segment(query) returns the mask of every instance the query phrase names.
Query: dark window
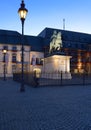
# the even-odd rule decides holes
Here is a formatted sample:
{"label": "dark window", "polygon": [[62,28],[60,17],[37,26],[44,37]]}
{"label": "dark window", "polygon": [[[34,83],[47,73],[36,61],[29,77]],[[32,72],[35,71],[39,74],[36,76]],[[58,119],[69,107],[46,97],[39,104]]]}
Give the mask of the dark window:
{"label": "dark window", "polygon": [[32,58],[31,63],[33,65],[43,65],[43,60],[40,58]]}
{"label": "dark window", "polygon": [[14,54],[16,53],[12,54],[12,62],[16,62],[16,54]]}
{"label": "dark window", "polygon": [[39,65],[43,65],[43,60],[40,58],[36,58],[36,64]]}
{"label": "dark window", "polygon": [[40,63],[40,58],[36,58],[36,64],[39,65]]}
{"label": "dark window", "polygon": [[43,61],[44,60],[40,59],[40,65],[43,65]]}
{"label": "dark window", "polygon": [[16,45],[15,47],[14,45],[12,48],[13,51],[16,51],[17,49]]}
{"label": "dark window", "polygon": [[3,46],[3,50],[8,50],[8,46]]}

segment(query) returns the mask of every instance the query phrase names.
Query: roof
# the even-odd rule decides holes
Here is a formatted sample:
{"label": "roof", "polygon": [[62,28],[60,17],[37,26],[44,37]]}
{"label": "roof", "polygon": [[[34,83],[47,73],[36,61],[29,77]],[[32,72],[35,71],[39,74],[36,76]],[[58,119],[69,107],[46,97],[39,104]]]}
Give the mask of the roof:
{"label": "roof", "polygon": [[[89,46],[86,45],[91,44],[91,34],[82,33],[78,32],[71,31],[58,29],[48,28],[46,28],[37,36],[24,35],[24,45],[28,45],[31,46],[31,50],[34,51],[38,51],[40,52],[44,50],[42,49],[46,46],[49,46],[51,40],[51,36],[52,36],[54,31],[56,30],[58,32],[56,33],[61,32],[62,36],[62,41],[63,47],[69,48],[80,49],[85,49]],[[21,42],[22,38],[21,40],[22,35],[16,31],[6,30],[0,30],[0,43],[3,44],[8,44],[17,45],[17,44],[21,45],[22,41]]]}
{"label": "roof", "polygon": [[65,40],[70,41],[68,40],[72,41],[76,41],[85,42],[90,42],[91,44],[91,34],[84,33],[71,31],[58,29],[50,28],[45,28],[38,36],[48,39],[49,38],[53,35],[54,30],[58,31],[56,32],[61,32],[63,35],[63,40]]}
{"label": "roof", "polygon": [[51,37],[53,34],[54,30],[58,31],[56,32],[61,32],[62,36],[62,38],[63,46],[66,47],[79,48],[83,49],[82,48],[84,49],[85,48],[87,44],[91,44],[91,34],[82,33],[78,32],[71,31],[58,29],[49,28],[45,28],[38,36],[42,37],[46,40],[44,40],[44,44],[45,46],[49,45]]}
{"label": "roof", "polygon": [[[15,45],[19,44],[20,46],[21,43],[21,39],[22,41],[21,37],[22,35],[16,31],[6,30],[0,30],[0,43],[3,44],[11,44]],[[24,42],[27,46],[27,43],[24,37]]]}
{"label": "roof", "polygon": [[20,34],[16,31],[2,30],[0,30],[0,43],[9,44],[20,44],[21,40],[21,34]]}
{"label": "roof", "polygon": [[43,38],[35,36],[30,36],[26,35],[25,37],[27,41],[28,45],[32,46],[31,47],[31,50],[34,51],[39,51],[39,52],[43,51]]}
{"label": "roof", "polygon": [[[22,39],[22,35],[16,31],[6,30],[0,30],[0,43],[3,44],[8,44],[17,45],[17,44],[21,45]],[[34,51],[43,51],[43,38],[35,36],[32,36],[24,35],[24,45],[28,45],[31,46],[31,50]]]}

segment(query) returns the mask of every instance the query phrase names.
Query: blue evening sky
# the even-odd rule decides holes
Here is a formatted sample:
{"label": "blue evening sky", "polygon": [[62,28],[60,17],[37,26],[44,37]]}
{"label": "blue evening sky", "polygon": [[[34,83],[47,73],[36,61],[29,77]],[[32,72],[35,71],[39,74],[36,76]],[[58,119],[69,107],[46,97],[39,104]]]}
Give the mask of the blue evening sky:
{"label": "blue evening sky", "polygon": [[[63,20],[65,17],[65,29],[68,30],[80,32],[90,33],[91,35],[91,0],[25,0],[26,7],[28,10],[27,19],[26,17],[25,24],[25,34],[30,35],[36,35],[40,33],[45,27],[49,27],[54,28],[63,29]],[[21,34],[21,24],[17,11],[18,10],[20,6],[21,0],[0,0],[0,29],[10,30],[14,30],[20,32]]]}

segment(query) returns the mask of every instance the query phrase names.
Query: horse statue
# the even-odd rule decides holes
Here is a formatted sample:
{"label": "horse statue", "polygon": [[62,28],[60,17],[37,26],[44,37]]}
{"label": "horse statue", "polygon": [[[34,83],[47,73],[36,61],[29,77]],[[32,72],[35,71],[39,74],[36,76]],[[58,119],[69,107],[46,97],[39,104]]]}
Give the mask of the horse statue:
{"label": "horse statue", "polygon": [[57,35],[57,31],[54,31],[52,37],[51,35],[51,39],[49,51],[51,53],[54,48],[55,48],[55,44]]}
{"label": "horse statue", "polygon": [[61,32],[56,33],[58,32],[56,31],[54,31],[52,36],[51,39],[49,53],[50,53],[54,51],[59,51],[61,49],[62,45],[62,41],[61,36],[62,38],[61,33]]}

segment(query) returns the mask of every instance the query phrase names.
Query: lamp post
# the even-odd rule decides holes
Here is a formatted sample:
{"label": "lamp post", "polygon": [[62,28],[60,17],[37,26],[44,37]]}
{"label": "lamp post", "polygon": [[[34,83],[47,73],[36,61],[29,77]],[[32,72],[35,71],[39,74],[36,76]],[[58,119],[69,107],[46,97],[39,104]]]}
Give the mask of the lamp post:
{"label": "lamp post", "polygon": [[5,82],[6,78],[6,56],[7,50],[5,49],[3,49],[4,59],[4,70],[3,68],[4,79],[3,79]]}
{"label": "lamp post", "polygon": [[20,91],[23,92],[25,91],[24,84],[24,70],[23,66],[24,62],[24,22],[28,11],[25,7],[24,0],[22,0],[21,5],[21,6],[18,10],[19,15],[21,20],[22,26],[22,66],[21,79],[21,86]]}

